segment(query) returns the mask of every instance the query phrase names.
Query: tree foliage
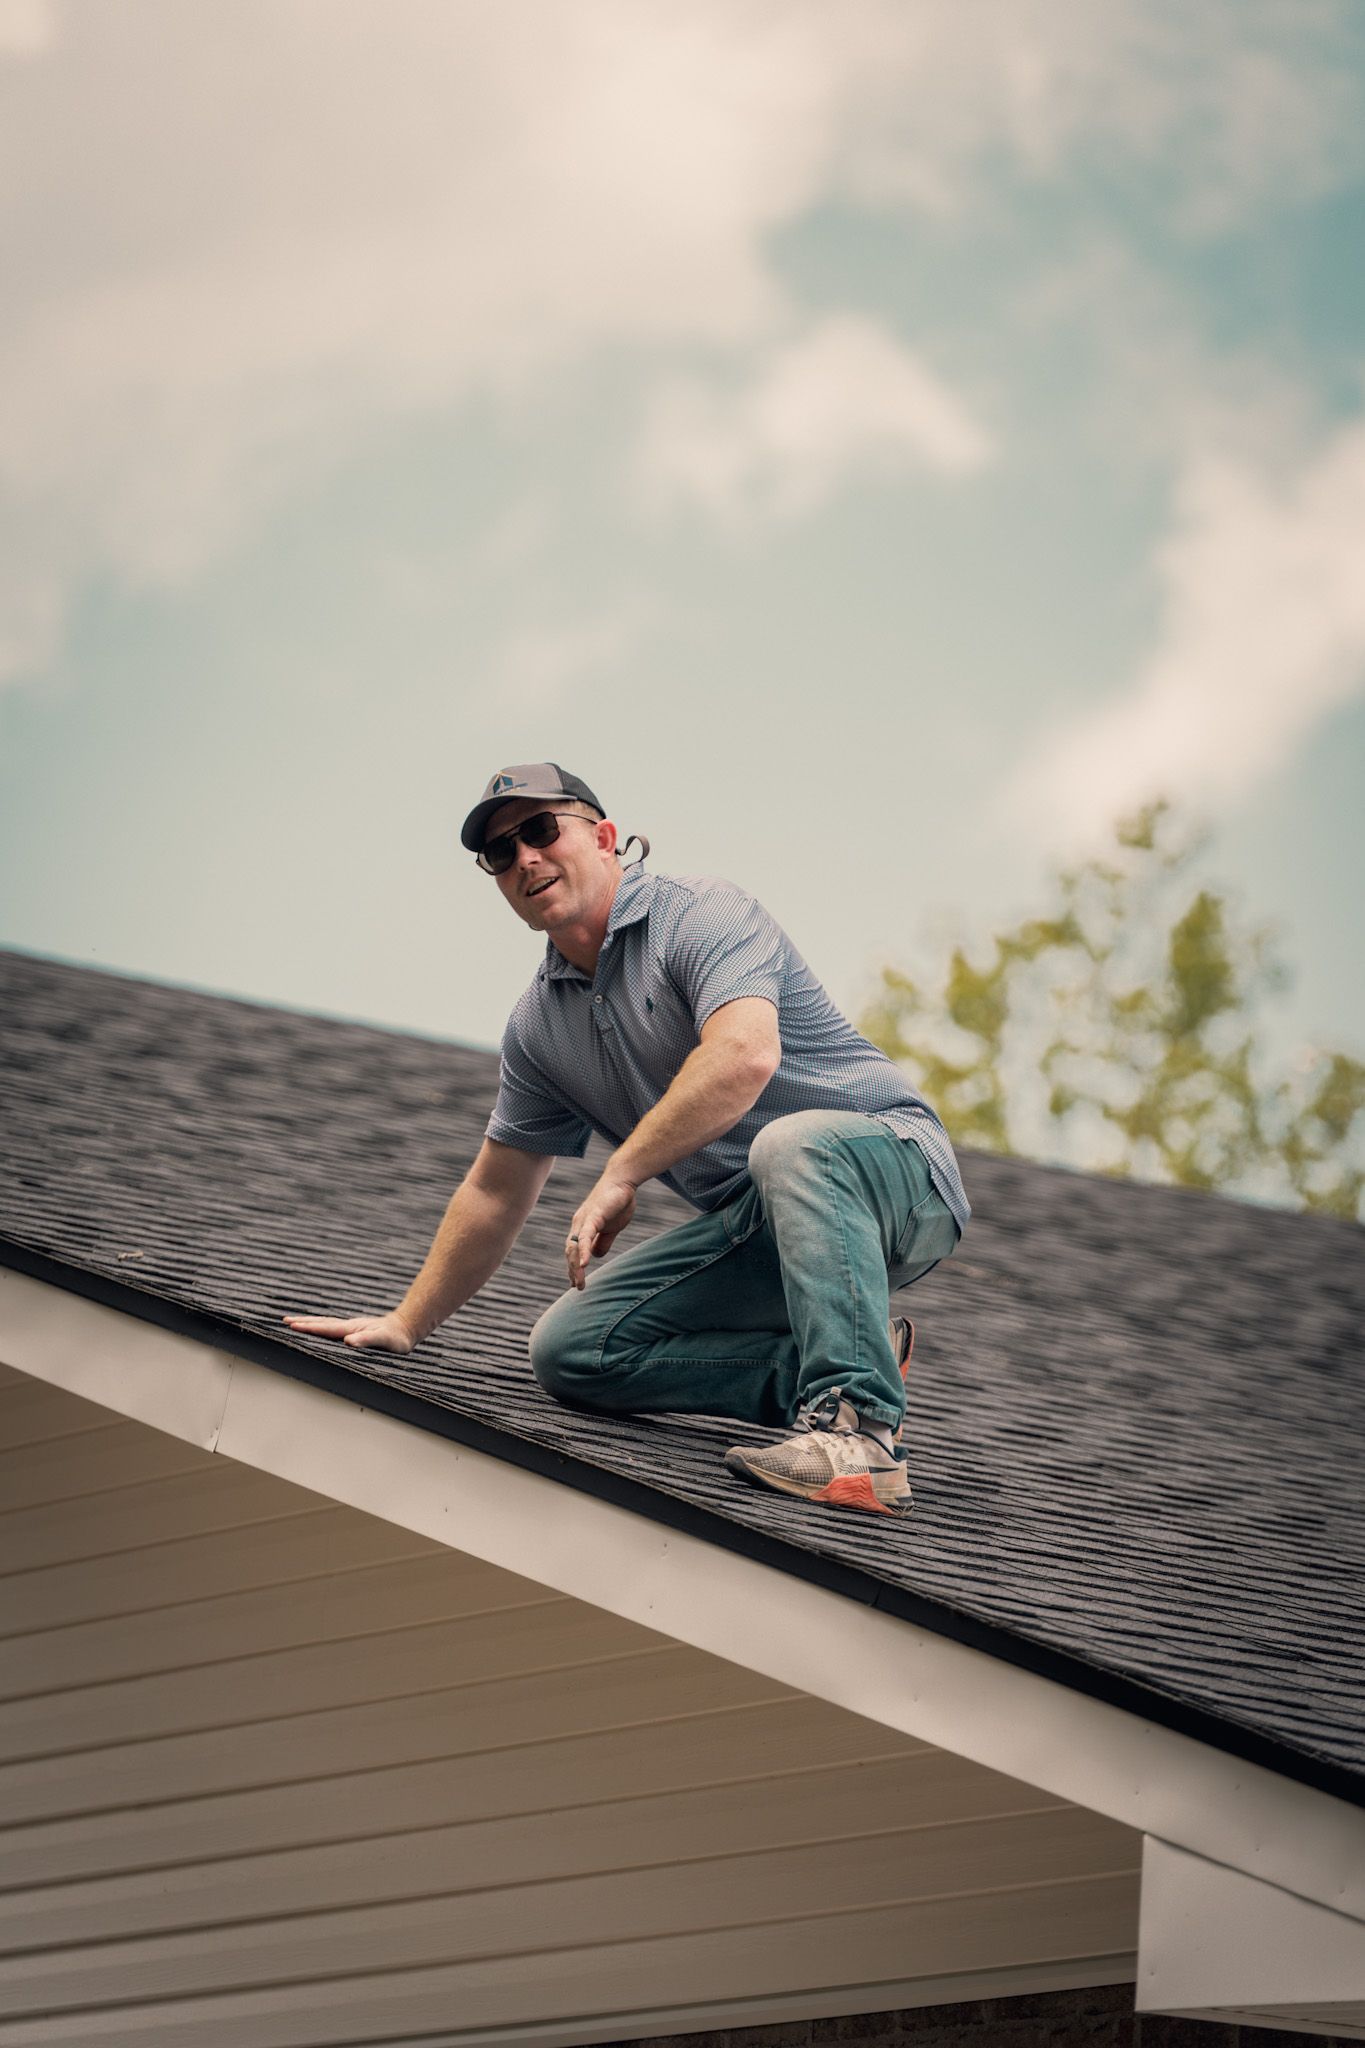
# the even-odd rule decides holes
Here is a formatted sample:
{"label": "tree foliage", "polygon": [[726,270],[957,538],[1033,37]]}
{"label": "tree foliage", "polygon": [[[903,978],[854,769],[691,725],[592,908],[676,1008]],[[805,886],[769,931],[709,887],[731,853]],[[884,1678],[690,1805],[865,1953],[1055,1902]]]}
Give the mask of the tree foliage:
{"label": "tree foliage", "polygon": [[1195,883],[1190,871],[1205,843],[1159,799],[1117,826],[1111,851],[1055,874],[1052,909],[994,937],[980,964],[959,944],[931,983],[889,966],[859,1028],[908,1071],[958,1142],[1112,1173],[1234,1193],[1350,1217],[1362,1213],[1365,1066],[1341,1051],[1303,1053],[1288,1075],[1267,1076],[1256,1036],[1259,1006],[1288,980],[1267,929],[1240,929],[1222,895]]}

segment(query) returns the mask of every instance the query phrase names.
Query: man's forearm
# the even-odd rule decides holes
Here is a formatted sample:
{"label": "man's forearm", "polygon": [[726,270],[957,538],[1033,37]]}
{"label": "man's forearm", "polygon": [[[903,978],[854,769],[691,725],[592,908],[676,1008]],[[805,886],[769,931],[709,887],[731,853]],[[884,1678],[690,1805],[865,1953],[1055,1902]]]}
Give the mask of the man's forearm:
{"label": "man's forearm", "polygon": [[758,1099],[771,1076],[771,1069],[738,1060],[733,1046],[700,1044],[693,1050],[658,1103],[641,1120],[629,1138],[614,1153],[606,1168],[638,1187],[734,1127]]}
{"label": "man's forearm", "polygon": [[507,1257],[529,1213],[468,1180],[455,1190],[423,1265],[396,1311],[419,1342],[476,1294]]}

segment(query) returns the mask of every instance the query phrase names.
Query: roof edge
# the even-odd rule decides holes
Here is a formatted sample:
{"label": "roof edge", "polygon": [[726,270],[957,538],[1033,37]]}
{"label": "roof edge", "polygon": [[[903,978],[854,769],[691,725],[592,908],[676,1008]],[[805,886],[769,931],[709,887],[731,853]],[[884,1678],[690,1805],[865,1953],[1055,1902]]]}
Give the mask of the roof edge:
{"label": "roof edge", "polygon": [[360,1393],[339,1400],[318,1386],[33,1277],[0,1267],[0,1357],[31,1379],[479,1559],[881,1725],[1365,1923],[1365,1816],[1350,1804],[880,1610],[594,1495],[385,1413]]}
{"label": "roof edge", "polygon": [[897,1587],[839,1561],[807,1551],[623,1474],[442,1406],[316,1355],[101,1273],[71,1265],[0,1235],[0,1266],[21,1274],[483,1454],[899,1620],[1303,1786],[1365,1811],[1365,1775],[1150,1688],[1126,1676]]}

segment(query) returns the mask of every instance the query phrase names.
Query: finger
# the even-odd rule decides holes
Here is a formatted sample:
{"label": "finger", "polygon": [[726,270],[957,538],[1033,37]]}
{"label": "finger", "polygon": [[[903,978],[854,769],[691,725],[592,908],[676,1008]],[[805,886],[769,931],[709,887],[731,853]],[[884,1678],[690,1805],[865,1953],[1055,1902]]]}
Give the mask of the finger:
{"label": "finger", "polygon": [[349,1319],[287,1315],[281,1320],[301,1333],[325,1336],[340,1336],[356,1327],[356,1319]]}
{"label": "finger", "polygon": [[571,1284],[575,1287],[581,1286],[581,1270],[585,1255],[585,1243],[590,1241],[591,1233],[590,1227],[580,1214],[574,1218],[574,1229],[566,1244],[566,1263]]}

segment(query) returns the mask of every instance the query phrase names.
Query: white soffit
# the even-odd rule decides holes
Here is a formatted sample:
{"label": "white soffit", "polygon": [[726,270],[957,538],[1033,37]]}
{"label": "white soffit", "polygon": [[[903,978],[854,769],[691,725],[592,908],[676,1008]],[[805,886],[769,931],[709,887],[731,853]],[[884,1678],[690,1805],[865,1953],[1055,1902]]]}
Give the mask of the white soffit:
{"label": "white soffit", "polygon": [[364,1381],[352,1402],[22,1274],[0,1268],[0,1361],[115,1411],[468,1553],[1117,1820],[1158,1839],[1365,1922],[1365,1811],[972,1648],[602,1500],[362,1406]]}
{"label": "white soffit", "polygon": [[1365,1923],[1151,1837],[1144,1839],[1136,2010],[1303,2029],[1365,2040]]}

